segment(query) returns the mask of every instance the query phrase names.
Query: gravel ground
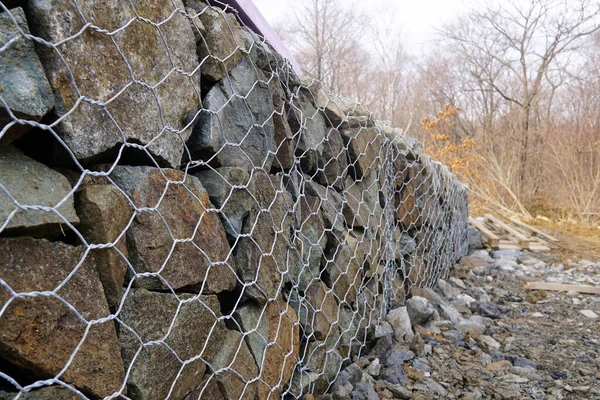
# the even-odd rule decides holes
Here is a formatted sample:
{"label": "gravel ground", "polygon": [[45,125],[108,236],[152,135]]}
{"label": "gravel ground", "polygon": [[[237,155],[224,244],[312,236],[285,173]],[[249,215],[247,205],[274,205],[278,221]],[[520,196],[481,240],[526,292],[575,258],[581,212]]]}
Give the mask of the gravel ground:
{"label": "gravel ground", "polygon": [[[532,291],[523,288],[524,282],[539,282],[600,285],[600,265],[584,260],[562,264],[553,263],[550,256],[516,251],[496,251],[479,250],[462,260],[452,271],[447,281],[441,281],[436,289],[415,289],[404,307],[391,311],[386,322],[377,327],[370,353],[343,370],[329,393],[318,397],[317,400],[378,399],[600,399],[600,296],[582,295],[575,292]],[[412,323],[412,327],[405,322],[407,313]]]}

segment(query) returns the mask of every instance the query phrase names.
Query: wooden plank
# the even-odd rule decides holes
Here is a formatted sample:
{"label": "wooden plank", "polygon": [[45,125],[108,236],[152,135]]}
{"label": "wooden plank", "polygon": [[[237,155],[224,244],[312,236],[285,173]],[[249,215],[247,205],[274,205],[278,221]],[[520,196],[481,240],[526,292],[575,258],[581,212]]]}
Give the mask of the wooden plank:
{"label": "wooden plank", "polygon": [[492,248],[497,248],[499,244],[499,237],[485,226],[484,224],[478,221],[471,217],[469,217],[469,223],[476,228],[481,232],[484,238],[487,245]]}
{"label": "wooden plank", "polygon": [[600,287],[591,286],[587,285],[579,285],[557,284],[541,282],[527,282],[524,286],[525,289],[536,290],[563,291],[568,291],[572,290],[579,293],[600,295]]}
{"label": "wooden plank", "polygon": [[529,244],[529,249],[536,252],[547,252],[551,251],[551,248],[543,244],[533,242]]}
{"label": "wooden plank", "polygon": [[508,240],[500,240],[499,242],[498,249],[501,250],[521,250],[521,246],[512,242]]}
{"label": "wooden plank", "polygon": [[490,214],[484,214],[485,221],[506,232],[511,235],[515,239],[516,243],[524,249],[528,249],[531,239],[527,237],[515,229],[504,223],[494,216]]}
{"label": "wooden plank", "polygon": [[530,226],[519,220],[515,218],[511,218],[510,221],[519,226],[529,231],[537,236],[544,238],[550,241],[556,242],[560,241],[558,239],[536,228]]}

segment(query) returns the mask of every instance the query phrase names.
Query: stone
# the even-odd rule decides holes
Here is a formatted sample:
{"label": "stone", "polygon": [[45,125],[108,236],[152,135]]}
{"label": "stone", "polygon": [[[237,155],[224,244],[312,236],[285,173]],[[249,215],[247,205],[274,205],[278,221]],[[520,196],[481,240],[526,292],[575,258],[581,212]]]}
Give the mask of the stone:
{"label": "stone", "polygon": [[[51,88],[35,50],[33,41],[22,36],[17,29],[17,25],[26,34],[30,33],[23,9],[19,7],[10,10],[10,15],[6,12],[0,13],[0,42],[4,47],[9,41],[15,40],[0,53],[0,91],[2,100],[16,118],[33,121],[38,121],[54,107],[54,97]],[[0,139],[0,143],[7,144],[16,139],[31,128],[27,125],[21,124],[17,123],[7,130]],[[0,107],[0,130],[13,121],[3,103]]]}
{"label": "stone", "polygon": [[[58,399],[65,400],[78,400],[82,397],[70,390],[60,386],[47,386],[40,389],[27,392],[22,392],[18,399],[29,400],[54,400]],[[0,391],[0,400],[14,400],[19,392],[8,392]]]}
{"label": "stone", "polygon": [[506,360],[501,360],[501,361],[490,363],[486,366],[486,371],[497,373],[506,371],[510,369],[512,365],[511,365],[510,361]]}
{"label": "stone", "polygon": [[580,313],[586,317],[592,319],[596,319],[598,318],[598,314],[591,310],[580,310]]}
{"label": "stone", "polygon": [[394,194],[395,202],[395,209],[396,217],[401,223],[405,230],[420,228],[422,224],[421,211],[419,207],[418,198],[415,193],[414,184],[411,182],[405,184],[401,191],[396,190]]}
{"label": "stone", "polygon": [[328,336],[333,335],[338,329],[338,305],[332,291],[325,286],[321,281],[314,281],[306,290],[304,297],[300,297],[293,292],[290,296],[289,304],[295,311],[307,337],[313,336],[320,341],[326,340]]}
{"label": "stone", "polygon": [[504,257],[513,258],[518,258],[524,256],[524,254],[521,250],[517,250],[515,249],[513,250],[498,250],[492,251],[492,257],[495,259],[499,259]]}
{"label": "stone", "polygon": [[[196,53],[196,45],[190,22],[183,14],[174,12],[176,6],[180,11],[185,9],[181,0],[134,0],[130,7],[123,7],[120,0],[91,0],[77,6],[69,0],[36,0],[28,2],[27,17],[32,33],[51,43],[64,42],[58,46],[58,51],[48,45],[37,48],[55,97],[55,113],[62,119],[55,129],[78,160],[89,162],[109,157],[112,152],[129,143],[142,145],[160,165],[177,168],[180,164],[185,142],[191,134],[190,114],[194,116],[200,108],[200,72],[194,73],[199,63]],[[109,32],[124,28],[110,37],[93,29],[87,29],[78,34],[86,22]],[[155,24],[160,23],[160,29],[140,19],[144,17]],[[78,102],[81,96],[93,100]],[[143,83],[134,83],[133,78]]]}
{"label": "stone", "polygon": [[237,308],[234,313],[234,318],[245,333],[248,346],[258,366],[262,366],[260,378],[258,385],[258,398],[267,398],[268,393],[273,398],[279,398],[290,380],[299,356],[300,338],[298,319],[295,311],[279,297],[262,306],[252,302]]}
{"label": "stone", "polygon": [[441,310],[442,308],[443,313],[442,315],[447,317],[453,324],[455,324],[460,320],[461,316],[461,315],[456,308],[451,305],[441,305]]}
{"label": "stone", "polygon": [[[216,213],[208,211],[215,208],[210,202],[208,193],[197,178],[179,171],[146,167],[131,167],[119,166],[114,168],[110,176],[114,183],[129,197],[136,209],[134,220],[127,232],[127,243],[130,261],[137,274],[152,274],[148,276],[134,276],[134,286],[152,290],[183,289],[197,293],[202,289],[202,294],[213,294],[234,289],[237,282],[235,274],[235,262],[229,257],[230,249],[223,226]],[[176,243],[174,239],[185,240]]]}
{"label": "stone", "polygon": [[381,338],[385,336],[390,335],[394,333],[392,325],[389,322],[385,321],[381,321],[380,323],[375,326],[375,338]]}
{"label": "stone", "polygon": [[[17,293],[46,292],[39,296],[15,298],[8,304],[12,297],[4,287],[0,287],[0,302],[5,309],[0,317],[0,351],[3,360],[42,379],[55,376],[67,367],[61,375],[61,380],[94,397],[100,398],[121,392],[124,372],[116,330],[112,320],[93,323],[86,335],[87,321],[95,321],[108,317],[110,313],[93,257],[85,257],[85,248],[74,247],[58,242],[23,237],[23,238],[0,238],[0,275],[7,286]],[[49,294],[56,290],[57,297]],[[73,360],[69,361],[77,347]],[[69,308],[66,303],[70,304],[74,309]]]}
{"label": "stone", "polygon": [[401,349],[392,349],[387,352],[381,357],[381,361],[382,365],[386,367],[390,367],[399,364],[401,364],[407,361],[414,359],[415,355],[412,351]]}
{"label": "stone", "polygon": [[502,311],[499,306],[493,303],[489,302],[476,302],[471,304],[471,308],[475,311],[481,316],[493,319],[500,319],[502,315]]}
{"label": "stone", "polygon": [[449,300],[453,300],[457,298],[460,294],[460,291],[456,288],[444,280],[440,279],[437,283],[437,287],[438,289],[445,298]]}
{"label": "stone", "polygon": [[288,108],[288,123],[297,142],[297,146],[295,151],[295,155],[299,160],[302,171],[307,174],[315,174],[319,163],[324,157],[326,131],[325,118],[310,102],[307,95],[300,91],[299,97],[294,98]]}
{"label": "stone", "polygon": [[256,203],[250,194],[253,189],[253,183],[250,179],[250,175],[246,169],[235,167],[225,167],[212,170],[204,171],[195,174],[195,175],[209,194],[210,200],[220,211],[220,216],[224,227],[228,235],[232,237],[234,240],[238,238],[242,231],[244,221]]}
{"label": "stone", "polygon": [[481,333],[485,332],[486,328],[484,324],[478,321],[474,318],[469,319],[461,318],[456,324],[456,329],[461,332],[466,332],[469,330],[473,330]]}
{"label": "stone", "polygon": [[468,268],[472,269],[483,266],[486,267],[490,264],[485,259],[477,257],[469,256],[464,256],[459,260],[459,264]]}
{"label": "stone", "polygon": [[298,285],[299,291],[306,291],[311,282],[320,278],[320,268],[328,240],[325,230],[325,223],[319,212],[321,204],[321,199],[306,194],[299,198],[299,213],[296,220],[296,245],[302,261],[301,263],[292,263],[288,272],[291,278],[292,283]]}
{"label": "stone", "polygon": [[374,173],[363,177],[361,181],[354,181],[349,175],[346,179],[344,192],[346,201],[343,210],[347,226],[351,229],[360,228],[366,228],[377,229],[382,223],[381,219],[383,212],[379,204],[376,174]]}
{"label": "stone", "polygon": [[117,188],[111,185],[90,185],[85,187],[76,195],[76,204],[77,212],[81,219],[78,229],[88,244],[113,244],[111,248],[93,250],[92,253],[95,257],[99,275],[102,282],[107,300],[111,310],[115,310],[120,302],[126,273],[128,267],[127,262],[128,254],[125,237],[122,233],[127,227],[132,217],[133,213],[131,208],[125,197]]}
{"label": "stone", "polygon": [[394,335],[396,340],[401,343],[409,343],[413,341],[414,335],[411,324],[411,320],[406,307],[399,307],[389,312],[387,318],[394,330]]}
{"label": "stone", "polygon": [[266,39],[258,35],[253,31],[246,27],[242,27],[242,33],[244,44],[244,51],[253,63],[260,69],[267,73],[276,74],[272,71],[278,71],[279,66],[283,64],[283,62],[280,55],[272,51]]}
{"label": "stone", "polygon": [[418,296],[414,296],[406,301],[407,309],[410,319],[411,323],[414,325],[422,325],[428,321],[432,318],[435,310],[431,304],[425,298]]}
{"label": "stone", "polygon": [[309,341],[306,346],[304,353],[303,364],[313,372],[317,373],[319,377],[317,384],[325,392],[330,384],[336,379],[341,370],[344,359],[337,348],[339,344],[338,340],[340,336],[338,332],[333,332],[327,337],[325,341]]}
{"label": "stone", "polygon": [[405,384],[408,380],[404,372],[402,363],[399,363],[387,368],[380,374],[380,378],[387,382],[394,384]]}
{"label": "stone", "polygon": [[340,235],[347,231],[344,224],[345,218],[343,214],[343,200],[340,194],[330,187],[325,187],[309,180],[304,182],[306,186],[306,194],[319,198],[321,200],[320,211],[322,217],[328,230],[332,230],[335,235]]}
{"label": "stone", "polygon": [[345,179],[348,172],[348,158],[346,149],[340,133],[337,129],[328,128],[324,139],[323,148],[323,155],[317,161],[318,171],[315,177],[315,180],[326,187],[332,187],[341,192],[344,188]]}
{"label": "stone", "polygon": [[274,109],[273,119],[274,127],[274,138],[276,149],[276,154],[273,163],[273,167],[283,170],[289,170],[294,167],[295,163],[295,138],[293,133],[288,123],[288,118],[285,100],[286,96],[282,88],[279,79],[275,76],[271,76],[269,87],[272,93],[272,98]]}
{"label": "stone", "polygon": [[254,399],[257,391],[257,382],[248,383],[258,378],[260,374],[254,358],[247,345],[243,335],[240,332],[228,330],[223,336],[215,339],[219,341],[215,355],[207,360],[212,371],[215,375],[226,398],[233,399],[245,398]]}
{"label": "stone", "polygon": [[366,370],[367,373],[374,377],[376,377],[380,374],[381,368],[380,360],[377,357],[376,359],[372,361],[369,365]]}
{"label": "stone", "polygon": [[372,384],[368,383],[361,382],[356,385],[355,390],[353,394],[353,400],[379,400],[379,397]]}
{"label": "stone", "polygon": [[477,250],[482,248],[484,243],[483,242],[483,237],[481,233],[478,229],[473,226],[469,224],[467,234],[468,232],[468,245],[469,251]]}
{"label": "stone", "polygon": [[391,392],[394,397],[401,399],[411,399],[413,396],[413,392],[409,389],[399,384],[395,384],[387,383],[386,388]]}
{"label": "stone", "polygon": [[364,255],[360,250],[358,240],[349,234],[345,234],[343,240],[336,247],[332,247],[326,255],[324,265],[324,269],[328,275],[325,278],[325,283],[332,289],[338,302],[345,301],[350,304],[355,300],[362,281],[361,271],[364,265]]}
{"label": "stone", "polygon": [[481,345],[486,349],[491,352],[500,350],[501,344],[493,338],[489,336],[485,335],[480,335],[477,339],[480,345]]}
{"label": "stone", "polygon": [[370,174],[371,172],[379,169],[380,165],[383,161],[381,151],[383,136],[381,132],[374,128],[354,128],[352,129],[342,129],[340,133],[348,150],[349,157],[351,162],[349,165],[353,168],[356,179],[359,179]]}
{"label": "stone", "polygon": [[[0,147],[0,185],[22,206],[56,207],[65,198],[65,202],[55,209],[71,224],[77,225],[80,221],[75,211],[73,197],[70,193],[72,188],[67,178],[61,174],[26,156],[17,148],[10,146]],[[13,212],[16,211],[2,232],[28,234],[36,236],[47,234],[52,235],[62,233],[69,228],[60,216],[52,211],[30,210],[20,210],[2,189],[0,192],[0,227],[5,224]]]}
{"label": "stone", "polygon": [[425,298],[427,301],[440,310],[440,306],[444,305],[448,305],[448,302],[445,300],[431,288],[426,288],[412,287],[411,292],[412,296],[417,296]]}
{"label": "stone", "polygon": [[220,315],[220,307],[216,296],[204,296],[180,295],[179,298],[171,293],[159,293],[133,288],[126,293],[119,315],[121,344],[123,360],[126,369],[130,368],[127,380],[128,396],[141,400],[148,399],[167,398],[173,385],[172,398],[180,398],[197,389],[201,381],[196,377],[202,377],[207,369],[203,359],[211,359],[221,345],[225,332],[224,323],[216,320]]}
{"label": "stone", "polygon": [[260,168],[267,172],[270,171],[276,151],[274,124],[272,116],[274,110],[272,95],[263,73],[257,70],[245,58],[232,69],[227,78],[214,85],[203,99],[203,107],[187,145],[193,159],[208,160],[217,167],[239,167],[249,170]]}
{"label": "stone", "polygon": [[200,66],[203,79],[213,82],[221,81],[242,59],[242,45],[244,38],[242,30],[234,14],[215,7],[210,7],[198,0],[186,0],[186,10],[194,22],[194,35],[196,39],[196,43],[198,58],[201,62]]}
{"label": "stone", "polygon": [[328,93],[322,89],[318,89],[316,97],[316,105],[321,109],[323,109],[327,117],[328,126],[331,126],[337,128],[348,127],[351,119],[363,117],[369,117],[370,113],[364,106],[349,98],[342,97],[334,94]]}
{"label": "stone", "polygon": [[290,265],[291,248],[290,235],[293,219],[291,206],[293,202],[290,194],[279,187],[275,183],[276,178],[258,171],[253,174],[250,193],[254,203],[251,210],[245,220],[241,236],[233,250],[237,268],[237,275],[245,285],[244,290],[244,295],[261,302],[275,298],[281,290],[281,283],[288,271],[295,271],[297,267]]}

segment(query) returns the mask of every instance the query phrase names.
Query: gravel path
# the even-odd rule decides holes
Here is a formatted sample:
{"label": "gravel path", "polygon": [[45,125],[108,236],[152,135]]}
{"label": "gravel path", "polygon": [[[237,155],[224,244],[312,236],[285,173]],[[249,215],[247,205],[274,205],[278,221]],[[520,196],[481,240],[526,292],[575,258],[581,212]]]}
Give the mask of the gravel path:
{"label": "gravel path", "polygon": [[[545,255],[515,251],[490,252],[481,250],[462,260],[453,270],[448,281],[441,281],[436,289],[415,289],[404,307],[391,311],[386,322],[377,327],[371,350],[367,355],[343,370],[329,394],[319,396],[317,400],[378,399],[600,399],[600,297],[567,292],[534,291],[522,289],[527,281],[575,284],[600,285],[600,265],[585,261],[556,264]],[[410,316],[412,327],[406,324],[406,313]]]}

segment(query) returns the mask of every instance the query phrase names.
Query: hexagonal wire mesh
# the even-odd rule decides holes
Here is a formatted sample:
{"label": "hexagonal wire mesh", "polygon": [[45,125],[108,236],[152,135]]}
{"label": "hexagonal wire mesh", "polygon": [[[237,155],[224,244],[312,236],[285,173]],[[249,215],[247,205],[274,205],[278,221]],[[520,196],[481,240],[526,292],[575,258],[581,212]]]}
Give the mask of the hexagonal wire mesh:
{"label": "hexagonal wire mesh", "polygon": [[317,82],[300,80],[264,40],[240,24],[231,10],[207,6],[199,0],[29,0],[25,9],[0,7],[0,79],[2,107],[0,145],[0,398],[260,399],[298,398],[307,393],[322,393],[332,386],[341,369],[367,350],[375,326],[390,309],[400,306],[412,286],[432,286],[466,250],[468,191],[440,164],[429,160],[417,142],[379,124],[362,105],[324,92]]}

